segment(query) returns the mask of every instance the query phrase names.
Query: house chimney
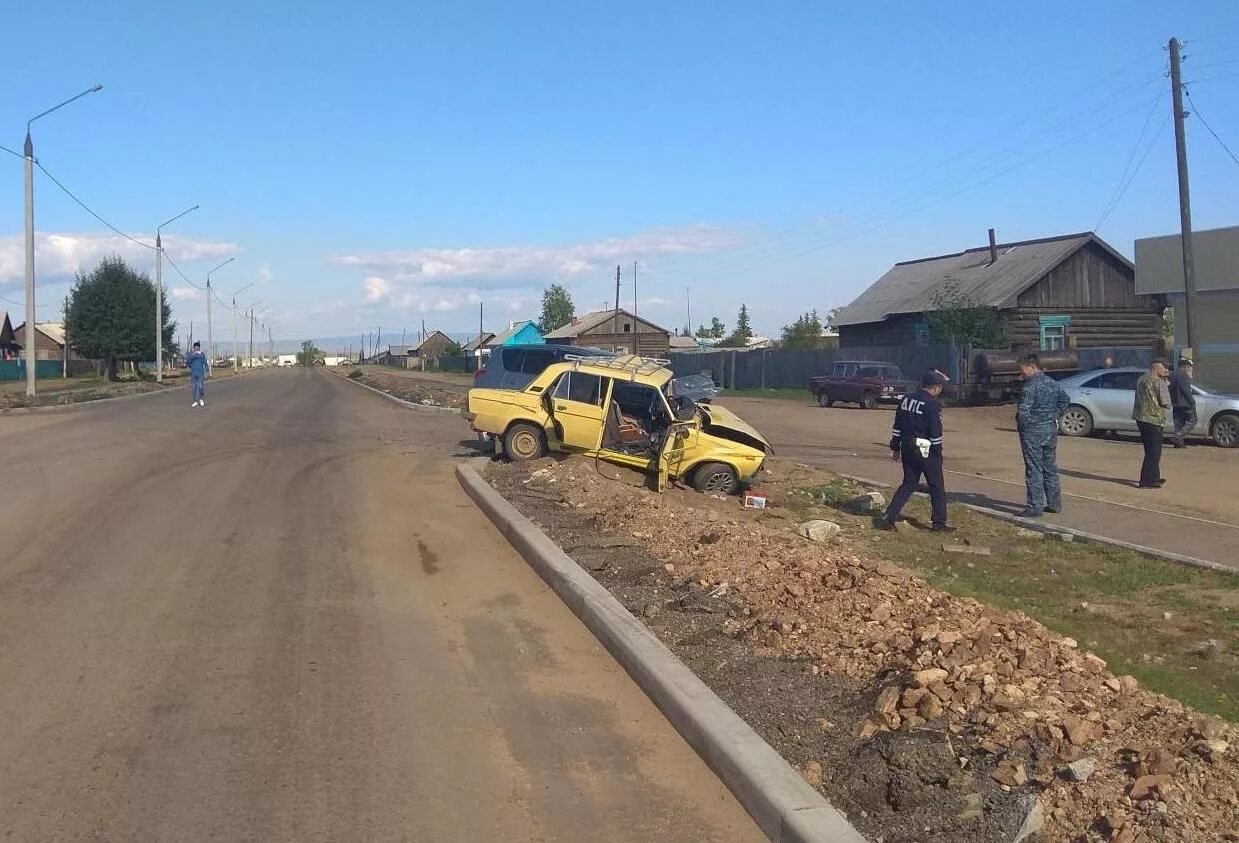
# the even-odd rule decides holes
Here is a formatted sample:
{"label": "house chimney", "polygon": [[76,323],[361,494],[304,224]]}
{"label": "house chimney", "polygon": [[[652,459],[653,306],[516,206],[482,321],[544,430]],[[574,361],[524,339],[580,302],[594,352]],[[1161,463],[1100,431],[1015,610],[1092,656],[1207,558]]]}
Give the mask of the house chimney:
{"label": "house chimney", "polygon": [[996,262],[998,257],[997,250],[995,232],[995,228],[989,228],[988,231],[990,258],[990,263],[992,264]]}

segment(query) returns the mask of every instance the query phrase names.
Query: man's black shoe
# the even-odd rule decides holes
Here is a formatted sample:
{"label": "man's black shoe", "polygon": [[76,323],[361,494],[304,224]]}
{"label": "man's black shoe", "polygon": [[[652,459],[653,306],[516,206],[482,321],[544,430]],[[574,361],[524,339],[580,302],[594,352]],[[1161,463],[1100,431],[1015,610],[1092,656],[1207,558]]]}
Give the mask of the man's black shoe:
{"label": "man's black shoe", "polygon": [[1062,513],[1061,507],[1051,507],[1047,506],[1044,510],[1045,513],[1056,514]]}
{"label": "man's black shoe", "polygon": [[873,525],[875,529],[892,532],[897,530],[895,523],[883,516],[878,516],[873,519]]}
{"label": "man's black shoe", "polygon": [[1163,478],[1155,481],[1154,485],[1156,488],[1160,488],[1166,484],[1167,480]]}

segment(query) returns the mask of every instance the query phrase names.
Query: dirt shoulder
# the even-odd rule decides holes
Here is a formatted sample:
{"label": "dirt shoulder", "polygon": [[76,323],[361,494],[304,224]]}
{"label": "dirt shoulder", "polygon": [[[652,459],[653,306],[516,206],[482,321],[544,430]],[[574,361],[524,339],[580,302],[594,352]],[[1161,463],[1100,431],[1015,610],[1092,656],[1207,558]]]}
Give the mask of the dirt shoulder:
{"label": "dirt shoulder", "polygon": [[409,402],[432,406],[446,407],[460,409],[466,405],[467,388],[457,389],[452,386],[414,376],[401,370],[391,370],[381,367],[368,366],[364,367],[354,367],[344,372],[344,376]]}
{"label": "dirt shoulder", "polygon": [[[1070,639],[1028,616],[974,599],[953,571],[984,569],[995,581],[1016,580],[1020,560],[1035,580],[1050,575],[1039,566],[1070,570],[1074,560],[1109,549],[1022,537],[1001,523],[967,524],[958,541],[991,553],[949,554],[901,531],[893,538],[868,531],[863,514],[849,515],[840,499],[854,491],[824,471],[777,463],[765,490],[772,504],[765,511],[743,510],[735,498],[715,499],[677,488],[658,496],[643,488],[640,476],[609,465],[574,459],[521,465],[491,464],[489,480],[604,584],[865,833],[884,842],[1010,840],[1035,806],[1045,824],[1043,840],[1197,841],[1223,838],[1239,825],[1239,777],[1232,726],[1143,687],[1143,682],[1094,652],[1091,638]],[[1234,644],[1233,593],[1222,576],[1176,568],[1165,595],[1214,589],[1219,603],[1202,623],[1217,624],[1218,646],[1201,655],[1171,654],[1151,646],[1148,668],[1173,669],[1170,656],[1198,659],[1182,670],[1227,656]],[[1093,579],[1128,583],[1133,603],[1148,582],[1128,576],[1129,557],[1102,556],[1111,561]],[[829,519],[840,528],[821,544],[797,535],[797,525],[813,517]],[[1220,660],[1209,681],[1222,686],[1221,704],[1234,705],[1234,665]],[[1074,604],[1105,629],[1107,613]]]}

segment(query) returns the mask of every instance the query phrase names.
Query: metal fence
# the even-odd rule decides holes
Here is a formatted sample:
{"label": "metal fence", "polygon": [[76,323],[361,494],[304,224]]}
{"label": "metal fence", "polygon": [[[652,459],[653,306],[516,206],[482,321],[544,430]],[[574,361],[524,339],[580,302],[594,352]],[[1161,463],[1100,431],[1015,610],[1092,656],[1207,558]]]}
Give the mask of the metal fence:
{"label": "metal fence", "polygon": [[833,364],[838,361],[861,360],[894,363],[911,379],[934,367],[946,372],[955,380],[960,372],[960,354],[952,345],[933,345],[803,350],[779,349],[719,349],[697,352],[673,352],[670,356],[672,369],[678,375],[709,373],[720,387],[732,389],[768,389],[807,388],[808,378],[829,373]]}

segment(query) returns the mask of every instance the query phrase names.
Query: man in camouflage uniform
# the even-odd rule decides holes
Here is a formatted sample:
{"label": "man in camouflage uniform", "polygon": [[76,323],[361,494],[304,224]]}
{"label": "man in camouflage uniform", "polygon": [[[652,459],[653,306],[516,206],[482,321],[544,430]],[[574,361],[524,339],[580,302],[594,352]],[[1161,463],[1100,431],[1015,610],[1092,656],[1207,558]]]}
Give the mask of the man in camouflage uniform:
{"label": "man in camouflage uniform", "polygon": [[1024,517],[1041,517],[1044,512],[1058,513],[1062,510],[1061,490],[1056,461],[1056,450],[1059,420],[1071,402],[1065,391],[1041,369],[1037,355],[1028,355],[1018,360],[1024,384],[1016,415],[1022,453],[1025,465],[1027,508],[1020,514]]}

